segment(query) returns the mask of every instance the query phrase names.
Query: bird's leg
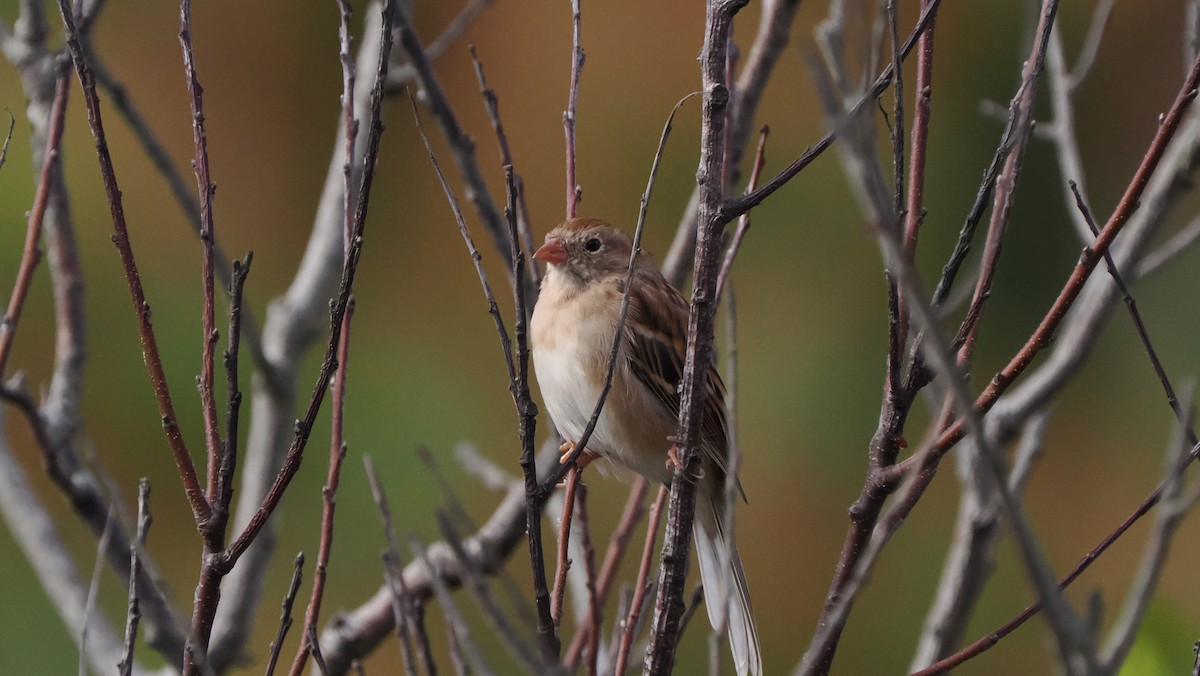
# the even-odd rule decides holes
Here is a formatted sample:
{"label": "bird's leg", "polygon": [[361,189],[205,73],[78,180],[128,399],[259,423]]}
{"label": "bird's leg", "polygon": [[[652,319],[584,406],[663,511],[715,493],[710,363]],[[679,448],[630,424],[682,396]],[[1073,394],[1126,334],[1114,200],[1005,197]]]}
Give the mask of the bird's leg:
{"label": "bird's leg", "polygon": [[[678,447],[673,442],[667,453],[666,468],[673,472],[677,470],[681,471],[685,468],[678,454]],[[697,470],[696,480],[703,479],[705,475],[702,467]]]}
{"label": "bird's leg", "polygon": [[[599,455],[589,450],[585,449],[575,461],[575,467],[581,471],[589,465],[590,463],[599,458]],[[561,456],[560,457],[560,464],[566,464],[570,459],[571,454],[574,452],[575,444],[573,441],[565,441],[560,447]]]}
{"label": "bird's leg", "polygon": [[667,452],[666,468],[671,471],[682,470],[684,466],[678,456],[678,450],[676,445],[672,444]]}

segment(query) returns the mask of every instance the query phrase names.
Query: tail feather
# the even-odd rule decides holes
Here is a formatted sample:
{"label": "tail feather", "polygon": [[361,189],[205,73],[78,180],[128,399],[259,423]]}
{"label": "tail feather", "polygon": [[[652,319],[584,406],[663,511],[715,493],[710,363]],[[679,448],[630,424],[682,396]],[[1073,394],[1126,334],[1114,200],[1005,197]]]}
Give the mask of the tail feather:
{"label": "tail feather", "polygon": [[705,596],[705,603],[710,622],[714,628],[725,625],[737,676],[760,676],[763,672],[761,650],[744,571],[736,548],[726,541],[715,505],[710,502],[709,509],[700,504],[694,523],[694,537]]}

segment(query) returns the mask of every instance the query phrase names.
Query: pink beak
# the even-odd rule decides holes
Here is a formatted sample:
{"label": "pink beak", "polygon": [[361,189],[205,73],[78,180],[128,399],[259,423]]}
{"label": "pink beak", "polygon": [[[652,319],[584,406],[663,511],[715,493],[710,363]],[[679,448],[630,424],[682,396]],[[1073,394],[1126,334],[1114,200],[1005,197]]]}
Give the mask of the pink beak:
{"label": "pink beak", "polygon": [[533,254],[533,259],[556,265],[563,263],[567,258],[567,251],[558,239],[550,239]]}

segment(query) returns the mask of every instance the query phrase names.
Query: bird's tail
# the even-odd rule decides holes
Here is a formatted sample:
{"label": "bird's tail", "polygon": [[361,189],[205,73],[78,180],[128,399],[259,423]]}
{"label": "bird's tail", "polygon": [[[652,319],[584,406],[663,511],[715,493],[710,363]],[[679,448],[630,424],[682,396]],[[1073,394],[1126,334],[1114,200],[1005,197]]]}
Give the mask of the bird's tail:
{"label": "bird's tail", "polygon": [[737,551],[731,540],[727,540],[722,519],[715,501],[701,497],[698,502],[694,527],[694,537],[705,598],[705,603],[710,622],[714,628],[725,625],[737,676],[760,676],[763,672],[759,639],[744,571]]}

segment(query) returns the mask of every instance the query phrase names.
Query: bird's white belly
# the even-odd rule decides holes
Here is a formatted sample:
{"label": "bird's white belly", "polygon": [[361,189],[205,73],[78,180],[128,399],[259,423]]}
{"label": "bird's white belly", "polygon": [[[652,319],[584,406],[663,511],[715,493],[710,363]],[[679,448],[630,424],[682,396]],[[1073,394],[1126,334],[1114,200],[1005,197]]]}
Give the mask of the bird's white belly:
{"label": "bird's white belly", "polygon": [[[566,440],[577,441],[581,436],[595,409],[601,390],[602,382],[597,385],[595,375],[587,373],[591,365],[579,358],[578,351],[569,348],[560,347],[552,349],[541,349],[535,355],[534,365],[537,377],[549,415],[558,431]],[[606,406],[588,444],[590,449],[598,453],[609,454],[617,452],[617,444],[612,433],[612,416]]]}

